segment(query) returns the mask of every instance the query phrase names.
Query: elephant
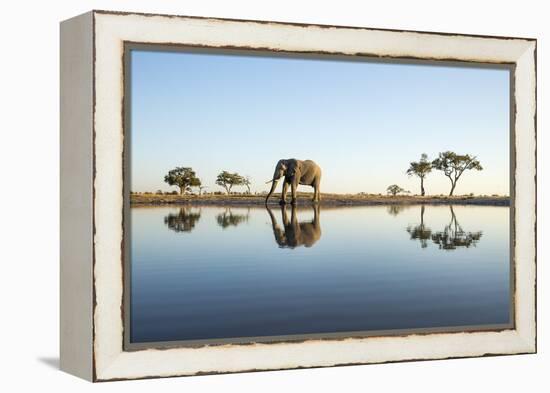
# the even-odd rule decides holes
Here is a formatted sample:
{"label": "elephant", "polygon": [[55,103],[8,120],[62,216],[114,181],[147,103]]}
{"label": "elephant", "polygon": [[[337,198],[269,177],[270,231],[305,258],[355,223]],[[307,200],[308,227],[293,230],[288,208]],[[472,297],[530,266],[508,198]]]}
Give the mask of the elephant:
{"label": "elephant", "polygon": [[319,205],[313,205],[314,216],[312,222],[298,222],[296,205],[292,205],[291,220],[289,221],[286,207],[283,205],[280,206],[283,225],[284,229],[280,228],[271,209],[267,205],[266,208],[271,219],[272,227],[275,239],[280,248],[288,248],[293,249],[300,246],[311,247],[320,239],[321,233]]}
{"label": "elephant", "polygon": [[290,184],[292,197],[291,203],[296,205],[297,199],[297,189],[298,185],[306,185],[314,187],[314,193],[313,202],[317,204],[320,200],[321,169],[313,160],[280,159],[277,164],[272,179],[266,183],[272,182],[271,188],[266,198],[266,204],[273,193],[277,185],[280,178],[284,176],[284,180],[280,204],[285,204],[288,187]]}

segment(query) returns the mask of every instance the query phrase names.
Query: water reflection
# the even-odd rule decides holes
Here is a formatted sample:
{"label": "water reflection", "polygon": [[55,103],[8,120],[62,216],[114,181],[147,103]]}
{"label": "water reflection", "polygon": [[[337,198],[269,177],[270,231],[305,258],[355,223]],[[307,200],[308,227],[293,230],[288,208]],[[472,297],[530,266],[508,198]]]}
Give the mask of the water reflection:
{"label": "water reflection", "polygon": [[432,241],[439,246],[440,249],[449,250],[453,250],[459,247],[464,247],[468,248],[473,245],[474,247],[482,236],[482,231],[472,232],[464,231],[458,222],[452,206],[450,206],[451,220],[449,224],[445,227],[443,231],[435,232],[432,236]]}
{"label": "water reflection", "polygon": [[425,207],[423,204],[421,207],[421,219],[420,224],[415,226],[411,226],[407,227],[407,231],[410,235],[412,240],[418,240],[420,243],[422,248],[426,248],[428,245],[428,241],[431,237],[432,232],[431,229],[426,227],[424,223],[424,219]]}
{"label": "water reflection", "polygon": [[164,221],[168,228],[176,232],[191,232],[199,220],[201,216],[201,212],[200,208],[198,211],[187,207],[181,207],[177,214],[171,213],[164,217]]}
{"label": "water reflection", "polygon": [[[320,209],[318,205],[311,206],[313,213],[313,219],[300,221],[298,216],[306,210],[295,206],[281,206],[274,210],[269,207],[265,207],[271,220],[273,234],[278,247],[293,249],[300,246],[311,247],[321,238]],[[442,250],[454,250],[458,248],[468,248],[476,245],[483,235],[483,231],[466,231],[460,224],[452,205],[448,207],[450,215],[448,224],[440,230],[435,230],[425,222],[426,205],[421,205],[420,210],[420,223],[407,226],[406,230],[411,240],[418,241],[423,249],[428,247],[430,243]],[[170,213],[164,217],[164,222],[169,229],[179,233],[183,232],[188,233],[193,231],[201,216],[201,208],[179,207],[177,212]],[[232,209],[228,207],[214,216],[216,223],[222,228],[236,227],[244,223],[248,223],[251,215],[250,209]],[[387,213],[395,217],[409,207],[398,205],[386,206]],[[281,226],[276,217],[280,214]],[[245,213],[236,213],[236,211],[245,211]]]}
{"label": "water reflection", "polygon": [[219,226],[225,229],[231,226],[237,226],[245,222],[248,222],[250,214],[250,207],[247,211],[247,214],[234,214],[230,208],[226,208],[224,212],[216,216],[216,220]]}
{"label": "water reflection", "polygon": [[393,204],[388,206],[387,209],[388,214],[393,215],[391,216],[396,216],[406,209],[406,206],[402,205]]}
{"label": "water reflection", "polygon": [[[388,214],[388,206],[321,206],[320,211],[307,204],[285,209],[274,204],[267,212],[264,206],[188,205],[179,206],[131,207],[130,260],[128,275],[131,279],[129,310],[131,342],[143,343],[220,338],[253,337],[399,329],[414,329],[481,326],[508,325],[511,320],[509,207],[479,206],[418,205],[408,206],[396,216]],[[219,224],[230,225],[225,231]]]}
{"label": "water reflection", "polygon": [[434,231],[425,225],[424,219],[425,206],[422,204],[420,224],[405,228],[410,235],[411,240],[418,240],[422,248],[426,248],[430,239],[437,245],[439,249],[446,250],[454,250],[458,248],[468,248],[477,244],[482,236],[482,231],[465,231],[458,222],[456,215],[452,206],[449,206],[451,218],[449,223],[440,231]]}
{"label": "water reflection", "polygon": [[289,220],[286,206],[281,206],[280,209],[282,219],[283,229],[279,225],[272,210],[266,206],[266,209],[271,219],[273,233],[277,244],[281,248],[294,248],[302,246],[311,247],[321,238],[321,232],[319,206],[314,204],[313,208],[313,219],[310,221],[298,222],[297,209],[295,205],[291,205],[291,218]]}

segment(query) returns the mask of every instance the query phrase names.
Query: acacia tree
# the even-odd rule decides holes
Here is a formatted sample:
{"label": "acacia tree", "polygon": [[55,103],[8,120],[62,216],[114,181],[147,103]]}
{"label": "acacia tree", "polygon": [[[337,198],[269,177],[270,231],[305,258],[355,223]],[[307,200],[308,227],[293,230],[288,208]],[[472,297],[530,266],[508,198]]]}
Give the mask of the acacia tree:
{"label": "acacia tree", "polygon": [[200,189],[202,185],[202,183],[200,179],[199,178],[196,178],[192,179],[191,183],[188,188],[188,191],[192,191],[191,188],[194,187],[198,187],[200,191]]}
{"label": "acacia tree", "polygon": [[199,185],[198,187],[199,191],[199,196],[201,196],[204,189],[208,188],[208,186]]}
{"label": "acacia tree", "polygon": [[189,167],[177,167],[169,171],[167,175],[166,174],[163,180],[171,186],[175,186],[179,187],[180,191],[179,192],[182,196],[186,191],[190,191],[192,187],[200,187],[201,183],[200,179],[196,177],[196,173]]}
{"label": "acacia tree", "polygon": [[395,196],[400,193],[408,193],[410,192],[406,190],[395,184],[394,184],[387,187],[387,193],[393,195],[391,196]]}
{"label": "acacia tree", "polygon": [[452,196],[458,180],[466,170],[477,170],[479,171],[483,169],[480,163],[475,156],[457,154],[451,151],[440,152],[438,158],[432,161],[432,166],[434,169],[442,171],[449,179],[451,183],[451,187],[449,196]]}
{"label": "acacia tree", "polygon": [[410,176],[416,176],[420,178],[421,192],[421,196],[425,196],[424,182],[424,178],[431,172],[432,168],[432,163],[428,161],[428,157],[424,152],[421,156],[420,161],[416,162],[410,162],[410,165],[406,172]]}
{"label": "acacia tree", "polygon": [[222,171],[217,177],[216,184],[224,188],[229,196],[232,187],[236,186],[240,186],[244,184],[244,178],[237,173],[231,173],[226,171]]}
{"label": "acacia tree", "polygon": [[247,190],[248,195],[249,194],[251,193],[250,189],[251,183],[250,177],[248,176],[247,176],[243,178],[243,185],[246,186]]}

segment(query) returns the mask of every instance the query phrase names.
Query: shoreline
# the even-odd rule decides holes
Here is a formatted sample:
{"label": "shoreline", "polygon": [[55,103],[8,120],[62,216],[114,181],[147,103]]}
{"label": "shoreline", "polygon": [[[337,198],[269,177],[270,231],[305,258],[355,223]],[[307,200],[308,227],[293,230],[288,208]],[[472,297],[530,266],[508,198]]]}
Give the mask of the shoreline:
{"label": "shoreline", "polygon": [[[445,196],[400,196],[348,195],[328,194],[321,196],[320,206],[334,207],[357,206],[396,205],[467,205],[490,206],[510,206],[510,198],[506,196],[455,196],[451,197]],[[265,206],[265,196],[259,195],[208,195],[204,196],[192,195],[131,194],[130,202],[131,207],[147,206],[188,205],[239,206]],[[311,195],[298,195],[298,206],[312,205]],[[278,206],[280,197],[274,195],[268,202],[268,206]]]}

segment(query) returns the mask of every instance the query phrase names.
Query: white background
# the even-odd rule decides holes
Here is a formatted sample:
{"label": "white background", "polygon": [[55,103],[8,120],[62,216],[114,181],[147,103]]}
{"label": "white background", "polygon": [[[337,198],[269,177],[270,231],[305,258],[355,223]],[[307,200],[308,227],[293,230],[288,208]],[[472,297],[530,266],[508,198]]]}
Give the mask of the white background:
{"label": "white background", "polygon": [[[543,157],[546,152],[545,118],[550,108],[544,96],[548,91],[548,80],[544,71],[550,67],[550,56],[546,50],[550,43],[548,14],[543,1],[431,1],[413,0],[369,2],[340,0],[327,2],[294,0],[260,1],[231,0],[145,1],[20,1],[4,2],[1,12],[0,111],[0,263],[2,267],[0,278],[0,390],[5,392],[32,389],[54,391],[117,391],[148,392],[152,390],[229,392],[358,391],[458,392],[481,391],[542,391],[549,386],[550,342],[545,334],[548,321],[545,257],[548,248],[543,239],[548,238],[547,210],[543,199],[548,199],[547,158]],[[99,9],[327,24],[430,31],[530,37],[538,38],[538,177],[539,181],[538,234],[538,312],[539,354],[530,355],[302,370],[91,384],[58,371],[58,269],[59,107],[59,22],[91,9]]]}

